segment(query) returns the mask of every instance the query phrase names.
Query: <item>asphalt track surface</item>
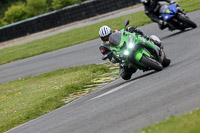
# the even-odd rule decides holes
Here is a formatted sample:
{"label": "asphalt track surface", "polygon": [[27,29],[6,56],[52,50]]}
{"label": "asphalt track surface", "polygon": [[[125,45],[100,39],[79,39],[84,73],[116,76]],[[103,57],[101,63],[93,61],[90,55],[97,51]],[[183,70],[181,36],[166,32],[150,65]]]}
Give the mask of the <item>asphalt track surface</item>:
{"label": "asphalt track surface", "polygon": [[[133,133],[146,126],[164,119],[172,115],[177,115],[194,109],[200,107],[200,37],[199,39],[200,31],[200,17],[199,19],[200,10],[190,13],[187,15],[198,24],[198,28],[181,32],[177,31],[171,32],[167,30],[161,31],[158,28],[156,24],[150,24],[140,28],[147,34],[156,34],[162,39],[165,51],[172,61],[170,66],[159,72],[150,71],[144,73],[140,71],[136,72],[129,81],[126,81],[119,79],[75,101],[52,112],[31,121],[9,131],[9,133],[89,133]],[[99,40],[94,40],[89,42],[61,50],[16,62],[13,65],[17,66],[16,71],[20,72],[20,67],[23,67],[23,63],[28,63],[33,73],[36,69],[39,72],[45,71],[45,69],[56,69],[60,66],[67,66],[91,63],[101,63],[101,55],[97,52]],[[12,69],[12,65],[8,63],[8,70]],[[34,67],[35,63],[39,66]],[[24,67],[24,71],[31,71],[25,69]],[[42,63],[46,60],[46,64]]]}

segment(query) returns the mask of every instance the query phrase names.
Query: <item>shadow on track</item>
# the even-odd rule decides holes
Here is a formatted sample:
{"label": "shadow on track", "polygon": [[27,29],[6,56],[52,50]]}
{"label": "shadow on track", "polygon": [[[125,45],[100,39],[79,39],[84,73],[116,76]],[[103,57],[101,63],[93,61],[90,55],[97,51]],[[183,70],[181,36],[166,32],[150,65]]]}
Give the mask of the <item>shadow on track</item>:
{"label": "shadow on track", "polygon": [[163,40],[173,37],[182,33],[192,30],[193,29],[187,29],[183,31],[179,31],[175,33],[169,35],[161,38],[159,39]]}
{"label": "shadow on track", "polygon": [[113,83],[109,85],[107,85],[100,90],[95,93],[95,95],[93,95],[93,96],[86,99],[86,101],[89,101],[103,96],[104,94],[107,95],[106,93],[110,94],[109,93],[113,90],[116,91],[113,89],[117,89],[117,90],[124,87],[129,85],[140,79],[151,75],[158,72],[154,71],[150,71],[152,72],[149,72],[145,74],[143,74],[127,81],[123,80],[116,82],[118,83]]}
{"label": "shadow on track", "polygon": [[152,71],[147,73],[136,77],[126,81],[126,80],[123,81],[114,85],[110,86],[108,89],[110,90],[117,87],[125,84],[130,82],[135,81],[142,78],[149,76],[155,73],[157,73],[157,71]]}
{"label": "shadow on track", "polygon": [[157,71],[153,71],[149,72],[145,74],[139,76],[129,80],[126,82],[129,82],[140,79],[146,77],[155,73],[157,73]]}

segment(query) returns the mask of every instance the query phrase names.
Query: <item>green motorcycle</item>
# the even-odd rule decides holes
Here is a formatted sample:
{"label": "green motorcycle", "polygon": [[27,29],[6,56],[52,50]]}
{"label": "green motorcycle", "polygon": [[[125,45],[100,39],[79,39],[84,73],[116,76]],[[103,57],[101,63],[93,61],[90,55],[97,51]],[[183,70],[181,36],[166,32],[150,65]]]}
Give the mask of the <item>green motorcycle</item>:
{"label": "green motorcycle", "polygon": [[[160,71],[165,67],[169,66],[169,65],[171,61],[166,55],[162,48],[161,48],[156,45],[151,41],[146,39],[140,35],[136,33],[132,33],[128,32],[126,27],[129,23],[129,20],[126,20],[124,24],[125,28],[121,30],[110,35],[109,39],[110,47],[110,52],[109,52],[102,57],[103,60],[107,59],[108,57],[113,56],[122,64],[125,64],[132,67],[132,68],[137,70],[137,69],[145,71],[151,70]],[[158,37],[154,36],[151,36],[153,40],[160,41]],[[131,78],[126,78],[129,79]]]}

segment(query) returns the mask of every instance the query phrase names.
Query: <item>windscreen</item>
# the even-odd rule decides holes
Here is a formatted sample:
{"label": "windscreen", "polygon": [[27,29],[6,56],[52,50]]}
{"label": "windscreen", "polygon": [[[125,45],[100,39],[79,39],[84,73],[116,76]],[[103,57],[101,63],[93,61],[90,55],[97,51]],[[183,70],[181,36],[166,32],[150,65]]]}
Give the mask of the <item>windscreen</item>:
{"label": "windscreen", "polygon": [[109,43],[110,41],[111,46],[118,46],[120,44],[121,40],[121,33],[117,32],[116,32],[112,34],[111,34],[109,38]]}
{"label": "windscreen", "polygon": [[168,5],[162,5],[159,12],[161,13],[159,14],[165,14],[168,9]]}

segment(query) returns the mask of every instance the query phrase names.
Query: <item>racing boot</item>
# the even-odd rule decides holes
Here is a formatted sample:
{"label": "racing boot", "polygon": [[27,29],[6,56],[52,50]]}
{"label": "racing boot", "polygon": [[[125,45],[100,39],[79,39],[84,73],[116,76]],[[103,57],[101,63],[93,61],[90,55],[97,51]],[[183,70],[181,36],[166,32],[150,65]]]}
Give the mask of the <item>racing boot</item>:
{"label": "racing boot", "polygon": [[132,74],[136,72],[138,70],[128,65],[123,63],[119,63],[119,70],[121,78],[125,80],[129,80],[131,78]]}
{"label": "racing boot", "polygon": [[177,30],[176,29],[173,24],[168,23],[168,29],[171,31]]}
{"label": "racing boot", "polygon": [[167,22],[162,21],[164,20],[159,20],[158,25],[161,30],[164,30],[167,26]]}

